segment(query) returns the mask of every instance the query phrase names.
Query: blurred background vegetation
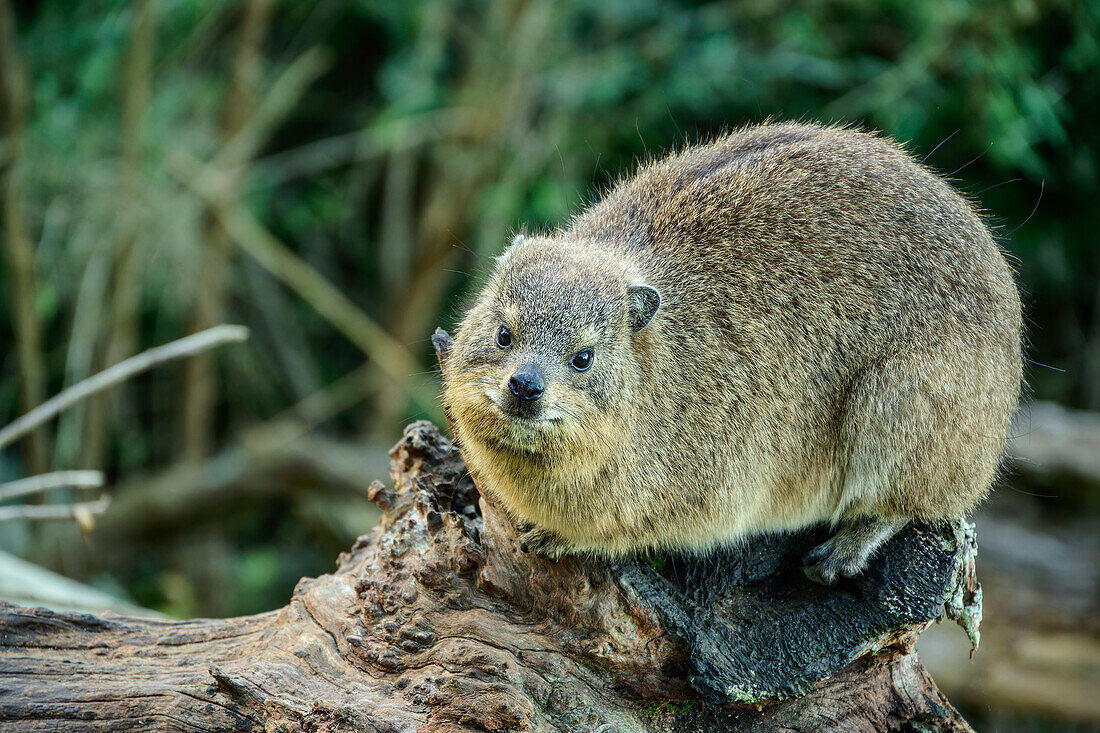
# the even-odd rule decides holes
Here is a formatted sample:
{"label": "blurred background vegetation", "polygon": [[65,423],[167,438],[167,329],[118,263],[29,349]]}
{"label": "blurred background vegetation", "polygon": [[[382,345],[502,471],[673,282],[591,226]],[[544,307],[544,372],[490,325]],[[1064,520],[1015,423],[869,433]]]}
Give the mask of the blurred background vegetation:
{"label": "blurred background vegetation", "polygon": [[[248,325],[251,340],[163,366],[87,401],[0,452],[0,483],[53,470],[103,470],[112,505],[99,517],[77,510],[78,522],[1,521],[0,549],[163,613],[180,616],[241,614],[282,606],[298,577],[328,571],[336,554],[375,521],[364,487],[386,473],[386,449],[414,417],[440,418],[428,336],[436,325],[452,326],[461,300],[513,229],[556,227],[641,159],[766,117],[857,123],[891,134],[980,203],[1017,266],[1029,318],[1031,397],[1082,410],[1100,410],[1100,141],[1100,5],[1092,0],[859,0],[678,3],[637,0],[347,2],[342,0],[0,0],[0,77],[3,106],[0,302],[0,427],[55,393],[141,350],[223,322]],[[1096,581],[1097,485],[1049,478],[1042,492],[1004,489],[1003,526],[1067,542]],[[970,714],[1006,730],[1097,723],[1096,702],[1071,712],[1058,705],[1013,707],[1020,697],[959,686]],[[1086,587],[1085,604],[1057,622],[1097,643],[1097,585]],[[31,498],[49,505],[89,498],[63,487]],[[1094,646],[1075,664],[1100,678]],[[961,638],[952,638],[954,667],[967,664]]]}

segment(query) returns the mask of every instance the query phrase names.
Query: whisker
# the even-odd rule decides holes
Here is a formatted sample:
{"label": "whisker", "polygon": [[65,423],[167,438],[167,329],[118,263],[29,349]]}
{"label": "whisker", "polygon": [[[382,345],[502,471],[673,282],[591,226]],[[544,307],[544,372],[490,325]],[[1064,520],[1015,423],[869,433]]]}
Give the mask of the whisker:
{"label": "whisker", "polygon": [[1016,178],[991,185],[976,192],[974,195],[978,196],[988,191],[1003,185],[1021,181],[1021,178]]}
{"label": "whisker", "polygon": [[494,387],[498,386],[495,382],[470,380],[450,380],[447,384],[458,385],[468,385],[490,387]]}
{"label": "whisker", "polygon": [[1029,216],[1019,225],[1009,232],[1010,235],[1022,227],[1033,217],[1037,210],[1042,199],[1045,188],[1045,178],[1041,182],[1041,189],[1037,200]]}
{"label": "whisker", "polygon": [[960,130],[958,129],[951,133],[938,144],[928,153],[922,158],[920,162],[923,163],[932,155],[944,144],[957,134]]}
{"label": "whisker", "polygon": [[595,432],[586,419],[576,412],[558,404],[557,408],[571,417],[579,423],[587,430],[591,432]]}
{"label": "whisker", "polygon": [[991,149],[993,143],[990,143],[986,150],[955,170],[945,176],[945,178],[951,179],[950,178],[961,171],[981,158]]}

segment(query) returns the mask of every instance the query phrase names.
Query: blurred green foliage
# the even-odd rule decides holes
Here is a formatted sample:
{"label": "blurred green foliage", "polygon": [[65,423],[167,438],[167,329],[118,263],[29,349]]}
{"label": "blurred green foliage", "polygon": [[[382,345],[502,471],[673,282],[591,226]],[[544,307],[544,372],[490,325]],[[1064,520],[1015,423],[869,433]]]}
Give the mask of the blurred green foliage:
{"label": "blurred green foliage", "polygon": [[[680,3],[637,0],[352,2],[284,0],[265,19],[251,83],[256,99],[242,128],[258,148],[230,172],[240,178],[233,200],[431,369],[427,336],[436,324],[451,325],[459,303],[512,229],[555,227],[646,157],[767,117],[862,124],[900,139],[984,207],[1002,242],[1016,256],[1030,322],[1031,358],[1029,380],[1036,396],[1083,408],[1100,409],[1100,249],[1094,243],[1099,228],[1100,4],[1084,0],[861,0]],[[113,479],[174,464],[184,455],[180,409],[198,387],[214,389],[213,444],[222,448],[349,373],[361,391],[337,407],[290,411],[313,431],[354,438],[368,433],[389,444],[421,409],[408,395],[429,373],[403,385],[369,372],[372,360],[301,295],[233,244],[216,272],[208,269],[213,216],[188,179],[180,160],[212,161],[235,134],[224,122],[235,93],[230,78],[243,46],[238,30],[254,1],[152,0],[153,36],[148,101],[142,102],[135,158],[127,162],[124,108],[133,103],[135,1],[43,0],[17,6],[18,42],[31,88],[23,157],[17,163],[35,246],[37,299],[50,394],[111,363],[109,345],[118,328],[120,264],[132,239],[140,289],[134,349],[158,344],[190,332],[208,280],[226,292],[222,320],[252,326],[249,345],[221,350],[209,385],[190,382],[181,366],[166,366],[115,391],[100,423],[89,404],[72,409],[51,429],[52,467],[105,467]],[[106,564],[70,548],[26,550],[86,578],[110,569],[142,601],[179,614],[253,611],[280,605],[297,575],[321,570],[354,529],[324,521],[304,522],[299,504],[278,500],[256,517],[213,516],[208,527],[178,527],[153,548],[135,547]],[[0,425],[20,414],[10,268],[0,271]],[[298,91],[286,83],[307,52],[322,51],[324,69]],[[203,591],[203,578],[214,576],[238,589],[214,604]],[[26,471],[15,451],[0,454],[0,480]],[[205,570],[179,570],[183,557],[208,564]],[[138,187],[126,187],[126,165],[137,165]]]}

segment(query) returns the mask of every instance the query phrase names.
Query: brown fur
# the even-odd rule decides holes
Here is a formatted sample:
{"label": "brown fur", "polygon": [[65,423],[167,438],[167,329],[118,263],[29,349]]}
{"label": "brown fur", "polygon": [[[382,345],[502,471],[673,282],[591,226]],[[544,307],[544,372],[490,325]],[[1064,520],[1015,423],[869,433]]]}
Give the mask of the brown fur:
{"label": "brown fur", "polygon": [[[489,283],[461,323],[444,375],[444,399],[466,460],[478,483],[518,518],[534,524],[559,549],[612,555],[651,548],[703,549],[757,532],[876,517],[897,525],[910,519],[941,520],[965,514],[987,493],[994,479],[1021,383],[1021,305],[1010,267],[979,216],[959,194],[889,140],[857,131],[800,124],[771,124],[747,128],[647,165],[558,232],[521,238],[501,256]],[[510,417],[509,376],[530,361],[541,365],[548,383],[535,421]],[[649,323],[633,332],[627,287],[641,284],[657,289],[662,302]],[[584,347],[595,347],[595,360],[587,373],[571,370],[569,358]],[[506,323],[515,341],[505,350],[493,342],[500,323]]]}

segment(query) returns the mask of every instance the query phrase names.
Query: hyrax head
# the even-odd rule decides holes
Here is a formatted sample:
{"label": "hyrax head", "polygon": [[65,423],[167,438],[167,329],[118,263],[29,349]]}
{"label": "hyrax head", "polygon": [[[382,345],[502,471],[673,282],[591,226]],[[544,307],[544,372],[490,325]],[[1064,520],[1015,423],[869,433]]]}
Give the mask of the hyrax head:
{"label": "hyrax head", "polygon": [[657,290],[643,283],[622,263],[580,243],[545,237],[519,237],[499,260],[490,281],[460,324],[444,373],[444,398],[461,442],[515,453],[544,454],[559,450],[588,434],[596,440],[629,402],[640,374],[633,344],[638,332],[648,325],[661,304]]}

